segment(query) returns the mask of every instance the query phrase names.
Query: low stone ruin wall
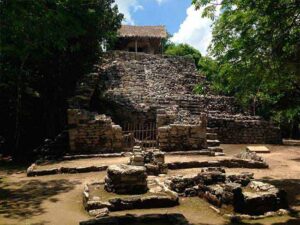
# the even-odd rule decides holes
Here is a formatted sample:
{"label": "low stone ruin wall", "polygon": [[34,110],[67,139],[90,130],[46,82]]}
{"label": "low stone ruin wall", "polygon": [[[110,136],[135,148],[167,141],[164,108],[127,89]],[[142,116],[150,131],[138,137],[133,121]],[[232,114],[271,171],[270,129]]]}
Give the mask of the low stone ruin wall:
{"label": "low stone ruin wall", "polygon": [[115,125],[110,118],[104,115],[99,115],[85,110],[73,109],[69,109],[68,112],[69,136],[70,148],[70,153],[77,153],[77,154],[82,152],[87,153],[98,153],[121,152],[123,149],[123,142],[122,129],[119,125]]}
{"label": "low stone ruin wall", "polygon": [[256,181],[253,180],[253,174],[249,173],[233,174],[227,175],[224,169],[220,168],[206,168],[196,175],[174,176],[165,181],[170,188],[172,190],[184,196],[198,196],[206,200],[210,203],[218,207],[227,206],[233,206],[234,212],[252,215],[261,215],[268,212],[288,208],[287,200],[285,191],[281,190],[270,184]]}
{"label": "low stone ruin wall", "polygon": [[218,139],[224,144],[259,144],[265,143],[268,144],[280,144],[282,141],[280,131],[280,129],[269,122],[262,119],[258,117],[250,117],[238,115],[236,116],[217,115],[219,116],[208,116],[208,126],[214,130],[214,132],[218,134]]}
{"label": "low stone ruin wall", "polygon": [[27,170],[27,175],[28,177],[41,176],[59,174],[67,174],[80,173],[95,172],[104,171],[109,167],[105,165],[94,166],[78,167],[69,167],[61,166],[56,168],[44,169],[36,169],[36,165],[34,164],[32,164]]}
{"label": "low stone ruin wall", "polygon": [[200,124],[199,125],[183,124],[171,124],[166,126],[160,127],[158,129],[158,137],[159,147],[161,151],[178,151],[195,150],[199,150],[207,148],[206,135],[206,127]]}
{"label": "low stone ruin wall", "polygon": [[177,162],[167,163],[168,168],[172,170],[181,169],[195,168],[210,167],[218,167],[237,168],[248,168],[255,169],[253,168],[260,169],[264,169],[269,168],[268,164],[266,162],[262,161],[258,161],[246,159],[230,158],[226,159],[225,159],[206,161],[197,161]]}
{"label": "low stone ruin wall", "polygon": [[[147,177],[147,182],[150,189],[145,193],[132,193],[130,194],[126,193],[120,194],[110,193],[106,191],[106,185],[102,182],[94,182],[87,184],[85,184],[83,194],[83,205],[86,211],[92,216],[96,214],[102,214],[103,211],[99,210],[107,209],[109,212],[126,210],[133,209],[138,209],[161,208],[172,207],[179,204],[179,200],[177,192],[172,191],[161,182],[157,181],[157,179],[153,177]],[[129,177],[126,173],[126,180]],[[130,177],[131,181],[134,178]]]}
{"label": "low stone ruin wall", "polygon": [[253,215],[257,215],[265,213],[269,211],[275,211],[282,208],[284,209],[288,208],[287,199],[287,193],[284,191],[277,188],[273,185],[265,183],[258,181],[251,181],[248,187],[248,191],[243,191],[243,197],[240,202],[238,206],[237,211],[241,213],[249,213]]}

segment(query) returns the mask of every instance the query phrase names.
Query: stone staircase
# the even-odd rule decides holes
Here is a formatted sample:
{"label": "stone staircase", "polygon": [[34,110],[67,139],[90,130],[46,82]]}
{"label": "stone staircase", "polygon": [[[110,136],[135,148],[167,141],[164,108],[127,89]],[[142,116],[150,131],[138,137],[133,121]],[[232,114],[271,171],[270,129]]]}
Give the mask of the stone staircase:
{"label": "stone staircase", "polygon": [[222,146],[221,148],[220,145],[220,141],[218,140],[218,136],[214,128],[209,128],[208,126],[206,136],[207,136],[207,140],[208,150],[215,153],[215,155],[224,155]]}

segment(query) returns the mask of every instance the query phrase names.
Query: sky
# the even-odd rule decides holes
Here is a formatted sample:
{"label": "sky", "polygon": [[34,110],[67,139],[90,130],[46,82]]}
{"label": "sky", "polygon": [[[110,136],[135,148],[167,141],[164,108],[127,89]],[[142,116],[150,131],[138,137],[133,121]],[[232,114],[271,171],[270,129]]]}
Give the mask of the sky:
{"label": "sky", "polygon": [[211,39],[211,22],[209,19],[201,17],[201,9],[197,11],[194,8],[191,4],[191,0],[115,0],[120,12],[123,13],[125,18],[122,23],[130,25],[165,25],[168,32],[173,36],[171,40],[176,43],[187,43],[200,51],[203,55],[207,55],[207,47],[209,46]]}

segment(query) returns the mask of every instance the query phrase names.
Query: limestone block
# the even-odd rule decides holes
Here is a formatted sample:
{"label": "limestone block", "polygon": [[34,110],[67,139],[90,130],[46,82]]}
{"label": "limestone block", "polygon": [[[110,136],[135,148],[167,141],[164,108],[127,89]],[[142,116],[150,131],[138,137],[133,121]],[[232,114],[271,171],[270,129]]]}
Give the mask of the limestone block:
{"label": "limestone block", "polygon": [[246,150],[250,152],[261,153],[270,153],[270,150],[265,146],[248,146],[247,145]]}
{"label": "limestone block", "polygon": [[133,194],[144,193],[148,190],[146,178],[147,178],[146,171],[145,167],[139,166],[134,166],[122,164],[123,165],[115,165],[109,166],[107,172],[107,176],[105,180],[105,189],[109,192],[114,192],[120,194]]}

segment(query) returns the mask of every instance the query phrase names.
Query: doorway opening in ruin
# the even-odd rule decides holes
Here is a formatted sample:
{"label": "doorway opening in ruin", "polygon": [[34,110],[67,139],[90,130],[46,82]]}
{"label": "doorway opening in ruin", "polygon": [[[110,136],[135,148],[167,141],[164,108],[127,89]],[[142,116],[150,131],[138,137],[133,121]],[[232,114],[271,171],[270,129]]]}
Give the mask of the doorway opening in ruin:
{"label": "doorway opening in ruin", "polygon": [[145,148],[156,148],[158,147],[157,134],[157,130],[156,123],[124,123],[122,126],[123,129],[124,143],[126,149],[130,149],[134,146],[137,145],[141,146]]}

